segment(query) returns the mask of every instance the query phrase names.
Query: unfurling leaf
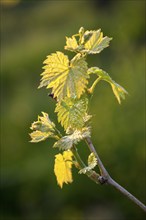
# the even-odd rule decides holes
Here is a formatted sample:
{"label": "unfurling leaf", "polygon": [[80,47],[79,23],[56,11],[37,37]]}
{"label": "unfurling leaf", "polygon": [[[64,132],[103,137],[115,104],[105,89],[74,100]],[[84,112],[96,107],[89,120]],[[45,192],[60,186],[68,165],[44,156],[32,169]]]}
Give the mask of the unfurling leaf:
{"label": "unfurling leaf", "polygon": [[76,39],[73,35],[71,38],[66,37],[66,44],[65,48],[66,50],[75,51],[77,50],[79,45],[78,44]]}
{"label": "unfurling leaf", "polygon": [[87,118],[87,114],[88,100],[87,98],[76,99],[72,98],[67,98],[62,101],[63,102],[57,103],[57,105],[55,111],[58,115],[58,120],[65,129],[66,130],[70,127],[73,129],[79,129],[83,127],[85,123],[85,118]]}
{"label": "unfurling leaf", "polygon": [[[67,37],[66,40],[66,44],[65,49],[68,50],[81,53],[91,54],[95,54],[99,53],[105,48],[109,46],[109,42],[113,39],[108,37],[107,36],[103,37],[103,34],[100,29],[96,30],[84,31],[84,29],[83,27],[79,29],[79,33],[75,35],[74,35],[70,38]],[[77,39],[78,36],[78,41]]]}
{"label": "unfurling leaf", "polygon": [[94,169],[97,164],[97,159],[94,154],[93,151],[88,157],[88,166],[80,170],[79,173],[82,174],[82,173],[85,174],[85,173],[90,171]]}
{"label": "unfurling leaf", "polygon": [[89,35],[90,33],[92,34],[88,41],[86,42],[84,46],[85,50],[83,50],[89,54],[94,54],[99,53],[105,48],[109,46],[110,39],[111,40],[113,39],[108,37],[107,36],[103,37],[103,34],[100,29],[96,31],[95,30],[93,31],[86,31],[84,35]]}
{"label": "unfurling leaf", "polygon": [[[125,99],[125,95],[129,93],[123,88],[123,87],[118,84],[113,80],[112,79],[109,75],[108,73],[97,67],[92,67],[88,69],[88,73],[89,75],[93,73],[93,74],[97,74],[100,78],[100,80],[108,81],[107,82],[111,85],[113,92],[119,103],[120,105],[121,103],[121,99]],[[89,89],[90,91],[92,90],[90,89]]]}
{"label": "unfurling leaf", "polygon": [[55,125],[49,118],[48,114],[43,112],[42,113],[43,116],[38,116],[38,120],[32,123],[32,124],[30,128],[34,131],[31,133],[30,134],[32,140],[30,141],[33,142],[39,142],[44,140],[48,138],[49,137],[50,137],[54,138],[58,140],[59,138],[58,134],[57,133],[57,129],[56,131]]}
{"label": "unfurling leaf", "polygon": [[97,164],[97,159],[94,154],[93,152],[89,155],[88,160],[88,165],[91,169],[95,169],[94,168]]}
{"label": "unfurling leaf", "polygon": [[92,67],[88,69],[88,73],[89,75],[92,74],[96,74],[100,77],[102,77],[102,80],[107,80],[105,81],[111,82],[112,80],[108,73],[97,67]]}
{"label": "unfurling leaf", "polygon": [[55,161],[54,170],[57,180],[58,185],[62,188],[64,183],[66,183],[67,184],[72,182],[73,181],[72,176],[72,170],[71,172],[73,162],[72,159],[73,156],[72,152],[68,150],[69,151],[64,151],[63,154],[60,153],[55,156]]}
{"label": "unfurling leaf", "polygon": [[113,80],[113,84],[112,82],[111,85],[113,92],[119,103],[120,105],[121,103],[121,98],[124,99],[125,99],[125,94],[128,94],[128,92],[121,86],[115,82]]}
{"label": "unfurling leaf", "polygon": [[90,128],[86,127],[85,127],[80,130],[76,130],[71,134],[63,137],[55,143],[53,147],[59,148],[61,150],[67,150],[72,148],[74,144],[76,144],[83,139],[87,137],[90,137]]}
{"label": "unfurling leaf", "polygon": [[59,101],[60,101],[66,97],[71,97],[80,98],[80,97],[83,93],[84,92],[87,85],[89,76],[87,73],[87,64],[84,58],[79,54],[78,54],[70,61],[69,62],[68,56],[65,55],[61,52],[56,52],[51,55],[50,54],[44,62],[44,64],[46,64],[44,67],[45,71],[41,74],[42,76],[41,82],[39,88],[45,86],[48,88],[52,88],[52,92],[57,99]]}

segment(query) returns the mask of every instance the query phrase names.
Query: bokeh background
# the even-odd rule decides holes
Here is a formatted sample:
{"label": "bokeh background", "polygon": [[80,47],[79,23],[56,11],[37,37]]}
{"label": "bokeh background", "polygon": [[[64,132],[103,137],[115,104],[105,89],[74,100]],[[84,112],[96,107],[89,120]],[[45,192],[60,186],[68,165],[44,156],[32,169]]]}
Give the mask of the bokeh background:
{"label": "bokeh background", "polygon": [[[78,31],[81,26],[88,30],[101,28],[105,35],[113,38],[110,46],[98,55],[91,55],[88,59],[90,66],[98,66],[108,72],[112,78],[124,87],[129,93],[122,105],[118,105],[109,85],[104,82],[99,83],[93,96],[90,111],[93,116],[92,125],[92,140],[102,160],[112,177],[142,201],[146,203],[145,184],[146,177],[145,156],[145,61],[145,0],[136,0],[110,1],[106,0],[62,1],[1,0],[1,120],[1,203],[0,216],[2,220],[118,220],[140,220],[144,219],[144,213],[134,204],[110,186],[99,186],[83,175],[78,175],[77,170],[73,168],[73,184],[65,185],[62,190],[57,185],[53,169],[56,150],[52,149],[53,140],[49,139],[41,143],[33,144],[29,142],[30,125],[42,111],[48,112],[52,120],[57,122],[54,112],[55,102],[49,97],[46,89],[37,90],[42,70],[42,63],[47,55],[57,50],[64,51],[65,36],[70,36]],[[82,143],[78,148],[85,161],[89,152]],[[72,52],[63,51],[71,57]]]}

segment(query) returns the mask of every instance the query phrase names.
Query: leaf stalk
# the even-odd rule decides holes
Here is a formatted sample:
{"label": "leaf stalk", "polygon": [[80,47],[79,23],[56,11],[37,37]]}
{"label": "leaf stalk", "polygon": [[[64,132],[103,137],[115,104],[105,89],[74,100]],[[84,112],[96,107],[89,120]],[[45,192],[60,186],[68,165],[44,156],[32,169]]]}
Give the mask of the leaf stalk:
{"label": "leaf stalk", "polygon": [[90,88],[88,89],[88,93],[91,94],[93,93],[95,88],[97,84],[101,79],[102,77],[99,76],[94,82]]}

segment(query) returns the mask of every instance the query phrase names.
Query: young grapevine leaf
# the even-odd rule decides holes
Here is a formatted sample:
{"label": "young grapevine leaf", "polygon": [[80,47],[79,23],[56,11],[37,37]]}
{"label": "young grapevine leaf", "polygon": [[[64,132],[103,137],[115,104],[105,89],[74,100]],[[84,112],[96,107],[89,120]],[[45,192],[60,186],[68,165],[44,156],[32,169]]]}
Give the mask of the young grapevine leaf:
{"label": "young grapevine leaf", "polygon": [[123,88],[123,87],[118,84],[113,80],[112,79],[109,75],[108,73],[97,67],[92,67],[88,69],[88,73],[89,75],[93,73],[93,74],[97,74],[100,78],[100,80],[102,80],[106,81],[111,85],[113,92],[119,103],[120,105],[121,103],[121,99],[125,99],[125,95],[129,93]]}
{"label": "young grapevine leaf", "polygon": [[55,159],[54,172],[56,176],[58,185],[62,188],[64,183],[66,183],[67,184],[72,182],[73,181],[72,176],[72,172],[71,170],[73,162],[72,159],[73,155],[71,151],[67,150],[69,151],[64,151],[63,154],[60,153],[55,156]]}
{"label": "young grapevine leaf", "polygon": [[31,138],[31,142],[39,142],[44,140],[48,138],[49,137],[50,137],[54,138],[58,140],[59,138],[59,137],[57,133],[57,129],[56,131],[55,125],[49,118],[48,114],[43,112],[42,111],[43,117],[39,116],[38,117],[38,121],[33,122],[30,128],[32,128],[30,129],[34,131],[30,134]]}
{"label": "young grapevine leaf", "polygon": [[76,130],[70,135],[65,136],[63,137],[55,143],[53,147],[59,148],[59,150],[67,150],[72,148],[74,144],[76,144],[83,139],[87,137],[90,137],[90,129],[89,127],[85,127],[80,130]]}
{"label": "young grapevine leaf", "polygon": [[90,32],[92,35],[89,40],[85,43],[84,47],[85,49],[84,51],[89,54],[94,54],[99,53],[105,48],[109,46],[110,39],[111,40],[113,39],[108,37],[107,36],[103,37],[103,34],[100,29],[96,31],[95,30],[93,31],[86,31],[84,35],[89,35]]}
{"label": "young grapevine leaf", "polygon": [[65,49],[68,50],[73,51],[77,51],[79,46],[77,41],[75,37],[73,36],[70,38],[66,37],[66,44]]}
{"label": "young grapevine leaf", "polygon": [[80,174],[85,174],[85,173],[90,171],[94,169],[97,164],[97,159],[94,154],[95,153],[91,153],[88,157],[88,166],[84,168],[79,171]]}
{"label": "young grapevine leaf", "polygon": [[[39,88],[44,87],[51,90],[50,96],[56,101],[55,113],[57,113],[58,121],[64,128],[66,135],[63,137],[50,119],[47,113],[42,112],[42,116],[38,116],[38,120],[32,123],[31,127],[32,133],[30,134],[31,142],[40,142],[50,137],[56,139],[56,141],[53,147],[56,148],[64,152],[55,155],[54,173],[55,173],[58,185],[62,188],[64,183],[68,184],[72,182],[72,165],[74,164],[80,170],[79,173],[87,174],[91,179],[98,183],[99,182],[99,175],[93,170],[97,164],[97,159],[94,153],[91,153],[88,157],[88,164],[86,167],[84,163],[77,152],[76,145],[82,140],[86,141],[89,147],[91,147],[86,138],[90,138],[90,130],[89,121],[92,116],[88,114],[88,104],[89,100],[86,93],[93,93],[94,89],[99,81],[103,80],[107,82],[111,85],[113,92],[120,104],[122,99],[124,99],[127,92],[124,88],[111,79],[108,73],[97,67],[92,67],[88,69],[86,58],[88,54],[98,54],[105,48],[109,46],[109,42],[113,39],[106,36],[104,37],[100,29],[96,30],[85,30],[82,26],[77,33],[71,37],[66,37],[66,42],[65,49],[77,53],[70,61],[67,55],[59,51],[48,56],[44,62],[43,72],[41,75],[41,80]],[[91,87],[87,89],[88,82],[91,74],[96,74],[97,78],[93,83]],[[73,161],[73,155],[76,161]]]}
{"label": "young grapevine leaf", "polygon": [[[112,40],[112,38],[106,37],[108,36],[103,37],[103,34],[100,29],[96,30],[84,31],[84,29],[85,28],[81,27],[78,34],[74,35],[71,37],[70,38],[66,37],[66,44],[65,49],[68,50],[80,53],[92,54],[96,54],[101,52],[104,48],[108,47],[109,45],[110,40]],[[77,39],[78,36],[78,41]]]}
{"label": "young grapevine leaf", "polygon": [[121,103],[121,99],[125,99],[125,94],[128,94],[128,92],[121,86],[115,82],[113,81],[111,84],[111,85],[113,92],[119,103],[120,105]]}
{"label": "young grapevine leaf", "polygon": [[61,52],[56,52],[51,55],[50,54],[44,62],[46,64],[44,67],[45,71],[41,74],[42,76],[41,82],[39,88],[45,86],[48,88],[52,88],[52,92],[54,95],[54,97],[57,97],[57,100],[60,101],[66,97],[75,97],[80,98],[80,97],[84,92],[87,85],[89,76],[87,73],[87,64],[84,58],[79,54],[77,54],[70,62],[68,58],[68,57]]}
{"label": "young grapevine leaf", "polygon": [[112,80],[108,73],[97,67],[92,67],[88,69],[88,73],[89,75],[92,74],[97,74],[100,78],[101,76],[103,81],[104,80],[110,83],[111,81],[112,83]]}
{"label": "young grapevine leaf", "polygon": [[58,123],[59,121],[66,131],[70,126],[73,129],[79,129],[83,127],[85,123],[85,119],[87,118],[87,114],[88,100],[87,98],[76,99],[72,98],[65,98],[64,100],[57,104],[55,111],[56,113],[57,111],[58,119]]}
{"label": "young grapevine leaf", "polygon": [[94,169],[94,168],[97,164],[97,159],[94,154],[93,152],[89,155],[88,160],[88,167],[89,165],[90,169]]}

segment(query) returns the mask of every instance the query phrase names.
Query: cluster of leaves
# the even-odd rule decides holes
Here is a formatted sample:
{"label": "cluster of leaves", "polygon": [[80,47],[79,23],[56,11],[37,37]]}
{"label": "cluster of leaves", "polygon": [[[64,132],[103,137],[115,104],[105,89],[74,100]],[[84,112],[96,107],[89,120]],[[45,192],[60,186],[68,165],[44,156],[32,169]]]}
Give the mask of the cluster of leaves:
{"label": "cluster of leaves", "polygon": [[[64,183],[72,183],[72,175],[71,171],[72,165],[76,163],[76,158],[73,152],[73,148],[75,148],[78,142],[90,136],[90,131],[89,120],[92,116],[88,114],[89,94],[93,92],[96,85],[100,80],[106,81],[110,84],[115,95],[115,96],[120,104],[121,100],[125,98],[126,90],[111,79],[108,73],[97,67],[92,67],[88,68],[87,55],[100,53],[103,49],[109,46],[109,43],[112,38],[106,37],[108,36],[103,37],[103,34],[100,29],[98,30],[85,31],[83,27],[81,27],[78,33],[70,37],[66,37],[66,42],[65,49],[75,53],[75,55],[70,61],[67,55],[59,51],[47,56],[47,58],[44,62],[43,72],[41,75],[41,80],[39,88],[44,87],[51,90],[51,93],[56,101],[56,106],[55,111],[58,117],[58,121],[64,129],[66,135],[62,136],[56,128],[54,123],[50,121],[48,114],[43,112],[43,117],[38,116],[38,121],[34,122],[31,127],[33,131],[30,135],[33,142],[38,142],[46,139],[50,137],[56,139],[54,147],[64,152],[55,155],[55,163],[54,170],[58,184],[62,187]],[[90,154],[88,160],[88,165],[82,168],[78,173],[85,173],[91,171],[96,166],[97,162],[94,154]],[[91,74],[97,74],[97,79],[89,89],[88,86]]]}

